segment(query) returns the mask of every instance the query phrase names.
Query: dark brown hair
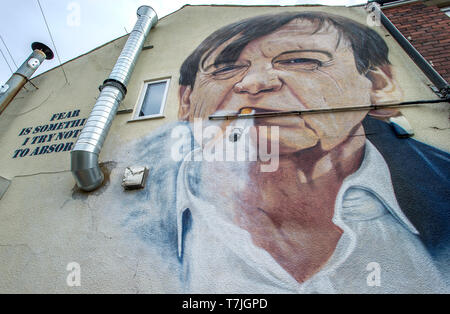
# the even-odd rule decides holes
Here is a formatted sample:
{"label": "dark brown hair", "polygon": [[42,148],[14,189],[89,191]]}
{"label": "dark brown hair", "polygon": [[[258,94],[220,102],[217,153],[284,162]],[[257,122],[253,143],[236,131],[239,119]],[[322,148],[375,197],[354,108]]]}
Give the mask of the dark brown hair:
{"label": "dark brown hair", "polygon": [[388,57],[388,47],[380,35],[370,28],[352,20],[341,16],[319,12],[286,12],[279,14],[258,16],[240,21],[221,28],[213,33],[204,40],[183,63],[180,70],[180,75],[179,84],[193,88],[197,72],[203,61],[207,59],[210,54],[222,44],[235,36],[240,35],[235,40],[225,47],[216,59],[215,63],[221,63],[221,61],[233,62],[237,60],[243,49],[252,41],[275,31],[286,24],[296,19],[306,20],[316,24],[317,28],[313,34],[319,31],[326,25],[334,26],[339,31],[338,46],[342,36],[350,42],[354,54],[356,69],[362,74],[366,75],[369,69],[376,67],[384,67],[390,64]]}

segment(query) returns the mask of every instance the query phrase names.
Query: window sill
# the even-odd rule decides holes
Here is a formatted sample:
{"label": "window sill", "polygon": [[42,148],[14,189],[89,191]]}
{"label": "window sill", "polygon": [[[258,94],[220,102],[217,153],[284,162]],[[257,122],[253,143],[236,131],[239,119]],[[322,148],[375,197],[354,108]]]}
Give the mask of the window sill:
{"label": "window sill", "polygon": [[135,122],[140,121],[147,120],[158,119],[165,118],[165,116],[161,114],[157,114],[159,115],[146,116],[135,118],[127,121],[127,123]]}

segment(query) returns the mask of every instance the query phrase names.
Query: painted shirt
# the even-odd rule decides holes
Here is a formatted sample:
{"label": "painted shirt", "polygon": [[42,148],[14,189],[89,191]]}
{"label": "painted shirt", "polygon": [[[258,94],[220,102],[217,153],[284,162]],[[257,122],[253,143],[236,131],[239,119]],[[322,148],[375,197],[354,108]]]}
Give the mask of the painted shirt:
{"label": "painted shirt", "polygon": [[192,187],[190,175],[194,170],[194,162],[187,156],[181,166],[177,178],[177,211],[178,253],[183,265],[186,292],[199,293],[446,293],[450,291],[443,281],[418,236],[418,232],[405,216],[398,205],[392,185],[388,168],[382,156],[370,142],[366,141],[364,159],[359,169],[345,179],[338,193],[336,201],[333,222],[342,229],[343,233],[332,256],[321,270],[303,283],[298,282],[265,250],[253,244],[250,233],[234,224],[222,206],[205,201]]}

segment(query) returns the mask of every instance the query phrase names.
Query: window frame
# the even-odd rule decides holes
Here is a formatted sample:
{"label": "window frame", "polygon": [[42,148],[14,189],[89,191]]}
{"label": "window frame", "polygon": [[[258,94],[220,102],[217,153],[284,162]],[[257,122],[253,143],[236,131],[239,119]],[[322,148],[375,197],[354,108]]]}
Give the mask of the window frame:
{"label": "window frame", "polygon": [[[164,112],[168,95],[171,78],[169,77],[165,78],[153,80],[148,80],[144,81],[141,87],[139,95],[132,117],[131,121],[135,121],[151,119],[160,118],[164,118]],[[139,116],[139,113],[142,107],[147,91],[149,85],[154,84],[161,83],[166,81],[166,85],[165,87],[161,105],[160,108],[160,112],[155,114],[142,116]]]}

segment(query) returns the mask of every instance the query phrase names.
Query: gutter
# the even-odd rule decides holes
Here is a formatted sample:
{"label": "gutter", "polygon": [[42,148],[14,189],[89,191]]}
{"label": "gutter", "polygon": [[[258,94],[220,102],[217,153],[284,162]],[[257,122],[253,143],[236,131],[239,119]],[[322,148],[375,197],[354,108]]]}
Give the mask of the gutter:
{"label": "gutter", "polygon": [[246,114],[240,113],[236,113],[225,115],[210,115],[208,120],[227,120],[231,119],[254,118],[262,118],[282,116],[291,115],[299,115],[325,113],[347,112],[351,111],[370,110],[375,110],[387,108],[410,106],[421,104],[442,103],[450,101],[449,99],[434,99],[432,100],[417,100],[401,102],[397,103],[385,104],[381,104],[361,105],[357,106],[341,107],[321,108],[300,110],[282,111],[271,111],[255,113]]}
{"label": "gutter", "polygon": [[104,175],[101,170],[98,163],[98,157],[120,103],[125,97],[127,90],[127,86],[142,49],[145,41],[152,27],[157,24],[158,18],[156,12],[149,6],[140,6],[137,11],[138,19],[109,77],[105,80],[100,88],[100,94],[86,123],[71,153],[71,170],[76,182],[77,186],[84,191],[92,191],[101,186],[104,179]]}
{"label": "gutter", "polygon": [[406,0],[402,1],[398,1],[384,4],[383,2],[382,7],[384,9],[391,8],[408,4],[414,3],[420,1],[418,0]]}
{"label": "gutter", "polygon": [[383,25],[400,45],[410,57],[416,64],[424,73],[433,84],[434,84],[442,98],[448,99],[450,96],[450,86],[446,80],[442,77],[410,43],[384,14],[380,8],[377,4],[373,2],[369,2],[368,10],[373,12],[375,11],[376,15],[380,17],[381,22]]}

